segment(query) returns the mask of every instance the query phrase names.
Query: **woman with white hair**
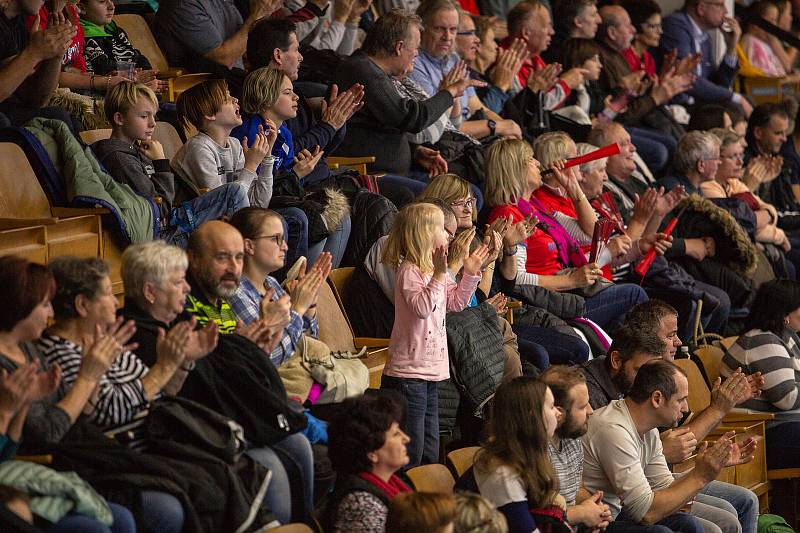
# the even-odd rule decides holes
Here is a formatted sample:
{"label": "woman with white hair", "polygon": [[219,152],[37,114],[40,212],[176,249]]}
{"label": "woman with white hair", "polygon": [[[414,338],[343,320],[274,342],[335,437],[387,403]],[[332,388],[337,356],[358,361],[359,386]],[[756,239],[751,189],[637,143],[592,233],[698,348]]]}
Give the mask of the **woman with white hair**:
{"label": "woman with white hair", "polygon": [[[124,317],[135,321],[137,329],[134,339],[139,345],[136,353],[146,365],[153,365],[157,359],[159,329],[165,330],[181,318],[190,287],[186,280],[188,261],[185,250],[162,241],[151,241],[127,247],[123,255],[122,274],[126,293],[124,306],[121,313]],[[273,445],[250,448],[247,453],[256,461],[267,467],[272,472],[272,479],[264,501],[283,524],[299,518],[292,516],[292,498],[288,470],[298,472],[302,483],[306,510],[310,511],[313,498],[313,458],[310,444],[302,433],[294,433],[285,437]],[[216,346],[216,324],[210,320],[206,328],[192,332],[199,337],[215,338],[210,351]],[[181,367],[186,374],[195,369],[193,364]],[[253,409],[264,409],[265,406],[253,406]]]}

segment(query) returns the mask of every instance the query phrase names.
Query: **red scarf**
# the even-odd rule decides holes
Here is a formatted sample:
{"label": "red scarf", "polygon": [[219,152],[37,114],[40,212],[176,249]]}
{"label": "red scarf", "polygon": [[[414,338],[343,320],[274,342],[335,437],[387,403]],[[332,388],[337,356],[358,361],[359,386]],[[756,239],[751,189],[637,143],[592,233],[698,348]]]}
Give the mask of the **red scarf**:
{"label": "red scarf", "polygon": [[400,478],[395,475],[391,476],[388,482],[384,481],[370,472],[362,472],[357,475],[362,479],[372,484],[382,492],[391,500],[401,493],[408,492],[412,492],[411,490]]}

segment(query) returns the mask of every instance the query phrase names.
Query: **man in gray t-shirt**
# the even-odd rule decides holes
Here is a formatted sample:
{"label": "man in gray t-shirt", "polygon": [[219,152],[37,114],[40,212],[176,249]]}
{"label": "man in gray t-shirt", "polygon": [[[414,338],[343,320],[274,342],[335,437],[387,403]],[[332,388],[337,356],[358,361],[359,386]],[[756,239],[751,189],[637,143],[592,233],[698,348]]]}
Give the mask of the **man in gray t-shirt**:
{"label": "man in gray t-shirt", "polygon": [[246,50],[249,30],[260,19],[271,14],[281,7],[281,0],[250,0],[250,14],[244,20],[232,0],[162,0],[154,22],[154,33],[170,64],[186,68],[193,72],[203,72],[222,73],[226,70],[243,69],[243,56]]}

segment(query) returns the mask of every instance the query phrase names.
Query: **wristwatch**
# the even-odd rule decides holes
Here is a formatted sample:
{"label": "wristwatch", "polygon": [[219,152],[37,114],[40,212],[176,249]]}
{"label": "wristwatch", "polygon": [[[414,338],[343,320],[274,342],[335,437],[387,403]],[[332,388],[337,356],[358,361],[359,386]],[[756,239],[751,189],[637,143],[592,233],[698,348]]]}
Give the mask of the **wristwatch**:
{"label": "wristwatch", "polygon": [[489,129],[490,133],[490,137],[496,135],[496,121],[495,121],[491,119],[487,119],[487,125]]}

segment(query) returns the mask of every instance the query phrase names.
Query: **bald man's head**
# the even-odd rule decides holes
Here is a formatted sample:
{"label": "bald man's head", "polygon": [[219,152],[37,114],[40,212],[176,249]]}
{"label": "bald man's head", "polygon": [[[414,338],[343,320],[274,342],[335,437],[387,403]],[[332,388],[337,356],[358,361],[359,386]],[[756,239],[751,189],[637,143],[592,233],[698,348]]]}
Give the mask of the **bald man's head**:
{"label": "bald man's head", "polygon": [[604,41],[618,51],[622,51],[630,46],[636,33],[636,30],[632,23],[629,15],[623,7],[615,5],[609,5],[601,8],[599,12],[602,19],[602,23],[598,32],[598,38]]}
{"label": "bald man's head", "polygon": [[199,289],[210,299],[215,301],[219,298],[228,298],[234,294],[239,286],[243,263],[244,251],[244,243],[241,234],[231,225],[221,221],[211,221],[203,224],[190,235],[187,252],[189,260],[189,270]]}

